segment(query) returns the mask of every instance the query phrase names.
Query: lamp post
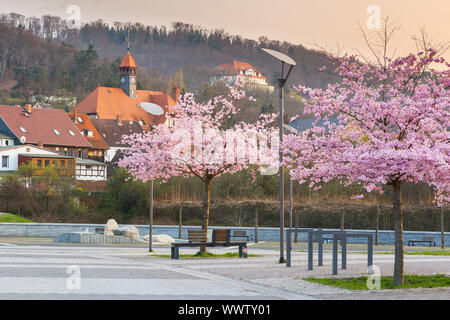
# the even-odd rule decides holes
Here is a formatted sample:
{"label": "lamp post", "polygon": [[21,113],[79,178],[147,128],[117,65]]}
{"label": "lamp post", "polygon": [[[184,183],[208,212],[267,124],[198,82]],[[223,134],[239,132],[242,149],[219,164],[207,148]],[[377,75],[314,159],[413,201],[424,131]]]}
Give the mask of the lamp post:
{"label": "lamp post", "polygon": [[[289,76],[292,70],[296,63],[293,59],[282,53],[274,50],[263,48],[262,50],[275,58],[281,62],[281,75],[278,80],[279,96],[279,134],[280,146],[279,153],[280,163],[279,167],[280,181],[280,247],[280,256],[279,263],[283,263],[287,261],[284,258],[284,169],[282,164],[283,160],[283,156],[281,147],[283,140],[283,136],[284,106],[284,87]],[[286,76],[284,76],[284,70],[285,64],[289,66]]]}
{"label": "lamp post", "polygon": [[[292,234],[293,220],[293,203],[292,205],[293,198],[293,188],[292,179],[290,176],[289,181],[289,230],[290,234]],[[284,128],[291,132],[292,133],[296,133],[299,131],[287,124],[284,124]],[[291,247],[291,243],[289,243],[290,248]],[[289,238],[291,242],[291,238],[289,236]]]}
{"label": "lamp post", "polygon": [[153,179],[150,180],[149,201],[149,252],[152,252],[152,236],[153,218]]}
{"label": "lamp post", "polygon": [[[153,217],[153,177],[149,182],[149,237],[149,252],[152,252],[152,239]],[[158,118],[164,114],[164,109],[154,103],[142,102],[139,106],[145,111],[150,114],[154,116],[158,116],[155,118],[158,120],[160,119]]]}

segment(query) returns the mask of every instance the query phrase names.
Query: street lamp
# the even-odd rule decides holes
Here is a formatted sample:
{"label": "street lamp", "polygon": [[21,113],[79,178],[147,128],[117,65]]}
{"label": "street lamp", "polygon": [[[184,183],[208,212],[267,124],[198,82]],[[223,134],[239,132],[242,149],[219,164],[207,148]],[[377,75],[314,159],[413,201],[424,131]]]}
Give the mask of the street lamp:
{"label": "street lamp", "polygon": [[[152,238],[153,216],[153,179],[150,180],[149,193],[149,252],[152,252]],[[163,115],[164,111],[160,106],[153,103],[144,102],[140,104],[140,105],[144,111],[145,111],[150,114],[155,116],[159,116]]]}
{"label": "street lamp", "polygon": [[[293,190],[292,179],[290,176],[289,181],[289,231],[291,235],[293,224],[293,207],[292,203],[293,199]],[[284,124],[284,128],[292,133],[298,133],[298,130],[287,124]],[[291,246],[291,244],[288,245]]]}
{"label": "street lamp", "polygon": [[[289,76],[292,70],[296,63],[293,59],[286,55],[280,52],[270,49],[262,48],[263,51],[269,54],[281,62],[281,75],[278,80],[279,96],[279,130],[280,148],[279,152],[280,164],[279,170],[280,178],[280,242],[280,258],[279,263],[285,263],[284,254],[284,171],[282,163],[283,161],[283,156],[281,147],[283,140],[283,131],[284,105],[283,107],[284,99],[284,87]],[[285,64],[290,66],[285,77],[284,75],[284,70]]]}

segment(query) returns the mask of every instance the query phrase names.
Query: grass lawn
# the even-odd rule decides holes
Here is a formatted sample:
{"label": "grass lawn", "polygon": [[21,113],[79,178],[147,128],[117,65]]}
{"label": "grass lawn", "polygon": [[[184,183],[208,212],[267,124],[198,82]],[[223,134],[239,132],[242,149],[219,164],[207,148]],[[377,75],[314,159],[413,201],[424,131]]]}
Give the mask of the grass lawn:
{"label": "grass lawn", "polygon": [[32,223],[33,221],[17,215],[8,213],[0,213],[0,223],[4,222],[5,223]]}
{"label": "grass lawn", "polygon": [[[394,286],[392,277],[384,276],[381,277],[381,289],[394,289],[417,288],[450,287],[450,277],[442,274],[436,275],[405,275],[404,281],[404,285],[400,286]],[[367,286],[367,276],[361,276],[363,277],[347,278],[303,278],[305,280],[316,283],[352,290],[369,290]]]}
{"label": "grass lawn", "polygon": [[[194,254],[179,254],[180,259],[181,258],[232,258],[239,257],[239,253],[237,252],[230,252],[222,254],[216,254],[209,252],[204,253],[206,254],[200,254],[200,252],[198,252]],[[166,258],[171,258],[171,255],[167,254],[152,254],[147,256],[151,257]],[[262,255],[252,254],[248,254],[247,257],[257,257]]]}
{"label": "grass lawn", "polygon": [[[432,251],[404,251],[404,254],[407,255],[426,255],[445,256],[450,256],[450,250],[436,250]],[[374,254],[393,254],[396,252],[374,252]],[[349,253],[353,253],[353,254],[357,253],[362,254],[367,254],[367,252],[347,252]]]}

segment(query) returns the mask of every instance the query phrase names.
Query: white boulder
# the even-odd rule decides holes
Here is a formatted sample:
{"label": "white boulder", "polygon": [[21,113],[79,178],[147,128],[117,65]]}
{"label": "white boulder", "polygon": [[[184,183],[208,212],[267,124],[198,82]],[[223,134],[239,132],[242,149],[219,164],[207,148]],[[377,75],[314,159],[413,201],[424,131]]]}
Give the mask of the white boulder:
{"label": "white boulder", "polygon": [[109,219],[106,223],[104,230],[104,235],[114,235],[112,230],[118,228],[118,226],[117,222],[113,219]]}
{"label": "white boulder", "polygon": [[138,229],[134,226],[122,226],[124,227],[120,227],[112,229],[113,234],[117,236],[124,236],[124,237],[139,241],[139,233]]}
{"label": "white boulder", "polygon": [[[159,244],[169,245],[175,242],[175,239],[168,235],[162,234],[158,234],[160,235],[152,235],[152,243]],[[149,242],[149,235],[145,235],[142,239],[144,241]]]}

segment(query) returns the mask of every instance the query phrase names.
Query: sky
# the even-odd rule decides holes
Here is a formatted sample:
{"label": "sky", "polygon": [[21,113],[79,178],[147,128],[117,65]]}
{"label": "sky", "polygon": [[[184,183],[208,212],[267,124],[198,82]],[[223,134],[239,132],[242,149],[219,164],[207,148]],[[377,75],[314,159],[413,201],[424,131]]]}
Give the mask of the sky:
{"label": "sky", "polygon": [[[116,21],[127,22],[139,22],[145,25],[170,26],[172,22],[179,21],[201,26],[208,29],[223,29],[228,33],[233,35],[237,34],[250,39],[257,39],[261,36],[265,36],[272,40],[288,41],[297,44],[301,44],[308,48],[326,47],[331,49],[340,47],[347,52],[358,50],[367,54],[359,24],[366,33],[377,31],[379,18],[387,18],[401,28],[396,34],[392,43],[397,55],[404,55],[412,51],[414,47],[411,36],[418,33],[423,27],[435,42],[449,41],[450,13],[450,0],[276,0],[95,0],[17,0],[0,2],[0,13],[16,12],[28,16],[41,16],[45,14],[57,15],[64,18],[79,17],[82,23],[101,19],[109,23]],[[446,52],[445,57],[450,60],[450,52]]]}

